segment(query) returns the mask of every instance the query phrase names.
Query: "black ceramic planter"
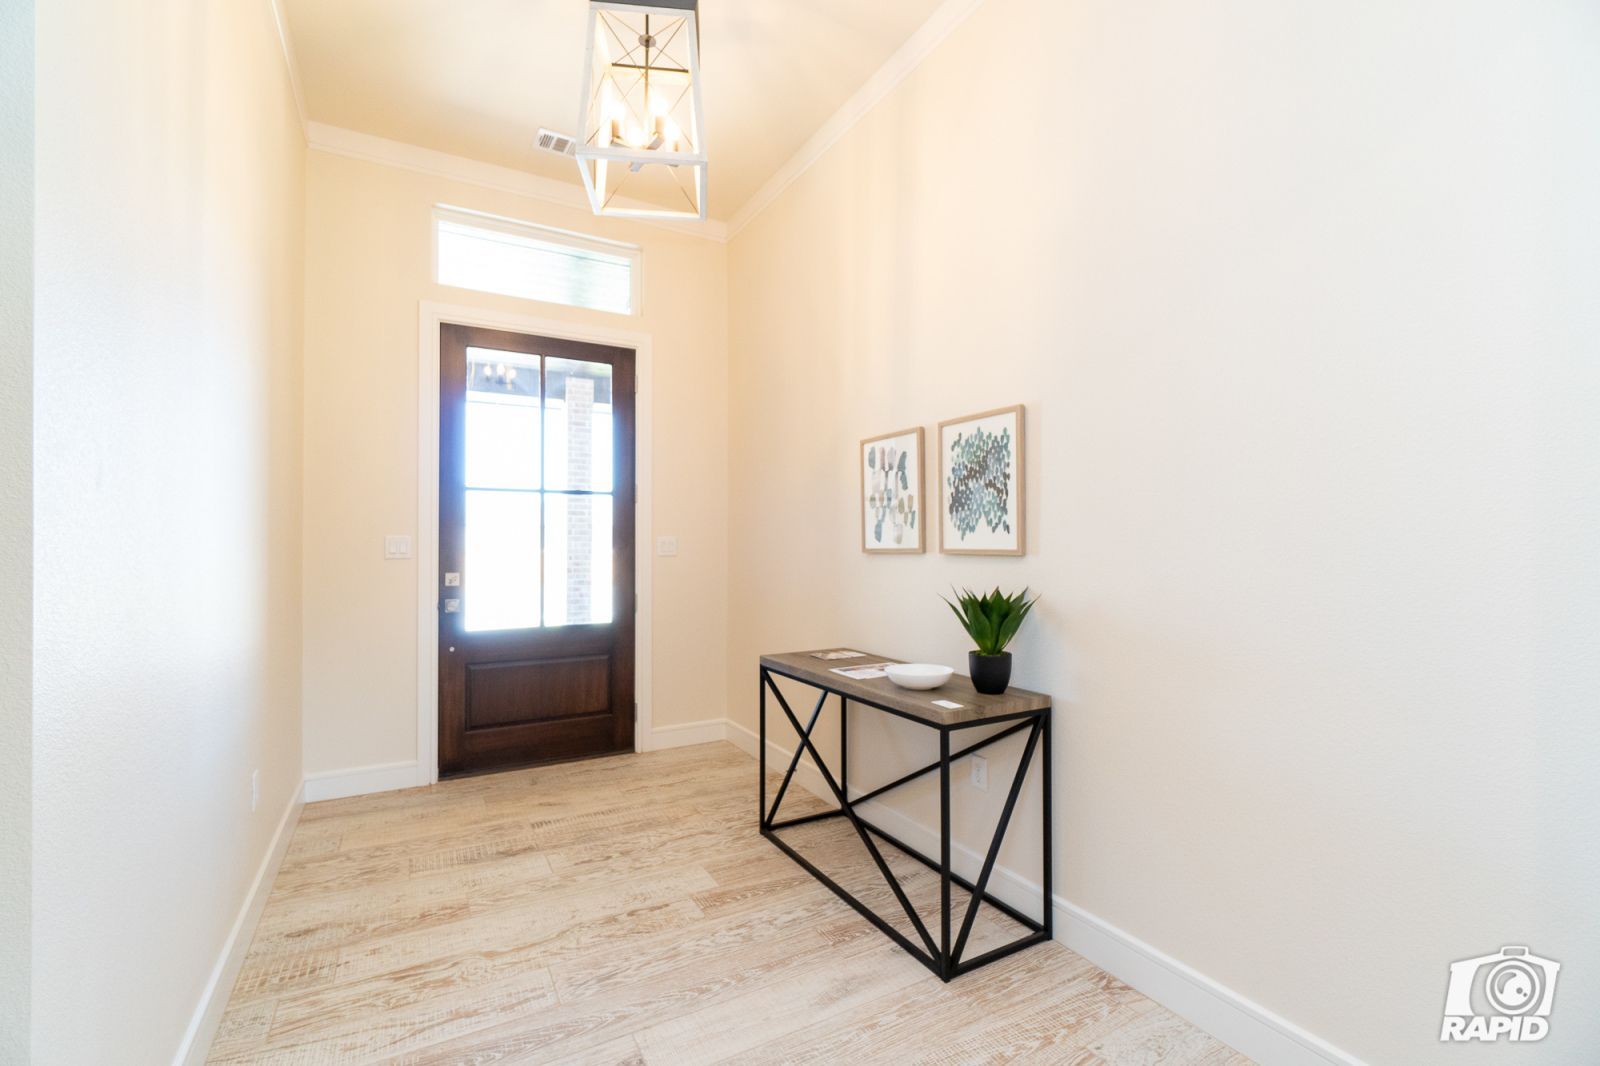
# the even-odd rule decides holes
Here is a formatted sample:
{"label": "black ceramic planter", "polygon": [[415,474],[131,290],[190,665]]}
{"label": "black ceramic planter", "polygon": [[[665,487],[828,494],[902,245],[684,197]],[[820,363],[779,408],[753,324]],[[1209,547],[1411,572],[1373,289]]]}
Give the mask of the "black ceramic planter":
{"label": "black ceramic planter", "polygon": [[1009,685],[1012,660],[1011,653],[1005,652],[995,655],[983,655],[976,651],[969,651],[969,671],[973,685],[977,692],[984,694],[997,695],[1004,693]]}

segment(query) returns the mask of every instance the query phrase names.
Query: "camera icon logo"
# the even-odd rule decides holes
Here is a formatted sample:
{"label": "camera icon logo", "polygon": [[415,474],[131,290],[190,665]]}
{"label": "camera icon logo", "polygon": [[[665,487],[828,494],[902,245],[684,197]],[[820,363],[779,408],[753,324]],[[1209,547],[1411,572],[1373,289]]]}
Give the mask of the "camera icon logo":
{"label": "camera icon logo", "polygon": [[1503,1037],[1511,1041],[1534,1042],[1547,1035],[1560,963],[1532,954],[1526,946],[1506,946],[1496,953],[1451,963],[1440,1041],[1495,1041]]}

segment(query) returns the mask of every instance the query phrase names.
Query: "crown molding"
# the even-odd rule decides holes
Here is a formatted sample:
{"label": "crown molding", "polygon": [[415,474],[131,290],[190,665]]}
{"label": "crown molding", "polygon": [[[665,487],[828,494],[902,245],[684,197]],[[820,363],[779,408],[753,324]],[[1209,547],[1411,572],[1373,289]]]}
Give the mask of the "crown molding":
{"label": "crown molding", "polygon": [[282,54],[286,64],[289,83],[302,131],[309,142],[308,119],[301,83],[300,73],[286,18],[282,9],[282,0],[267,0],[277,33]]}
{"label": "crown molding", "polygon": [[768,207],[903,80],[908,76],[960,25],[982,4],[984,0],[945,0],[887,61],[741,206],[727,225],[728,239],[736,235]]}
{"label": "crown molding", "polygon": [[[589,212],[590,204],[580,185],[372,135],[312,121],[307,124],[308,146],[323,152],[510,193]],[[727,224],[716,220],[679,222],[667,219],[623,218],[615,220],[719,242],[727,240]]]}

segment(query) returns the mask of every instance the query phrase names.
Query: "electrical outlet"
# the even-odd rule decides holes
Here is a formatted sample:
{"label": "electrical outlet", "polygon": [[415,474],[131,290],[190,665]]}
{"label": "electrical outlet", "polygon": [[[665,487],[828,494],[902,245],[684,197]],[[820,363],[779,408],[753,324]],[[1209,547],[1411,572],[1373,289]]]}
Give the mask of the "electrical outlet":
{"label": "electrical outlet", "polygon": [[972,755],[971,760],[971,784],[980,791],[987,792],[988,786],[987,758],[980,755]]}
{"label": "electrical outlet", "polygon": [[250,801],[251,811],[255,812],[258,808],[260,797],[260,771],[257,769],[252,771],[250,782]]}

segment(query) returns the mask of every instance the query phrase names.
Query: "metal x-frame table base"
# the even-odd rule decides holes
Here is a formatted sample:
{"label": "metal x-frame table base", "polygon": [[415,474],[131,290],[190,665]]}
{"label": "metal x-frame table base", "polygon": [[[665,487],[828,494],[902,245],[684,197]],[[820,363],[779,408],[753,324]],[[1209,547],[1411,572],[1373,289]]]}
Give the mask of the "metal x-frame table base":
{"label": "metal x-frame table base", "polygon": [[[944,982],[1052,937],[1051,877],[1050,708],[958,724],[939,725],[880,704],[815,685],[814,681],[761,667],[759,832]],[[952,762],[1020,732],[1027,731],[1024,750],[976,883],[951,871],[951,834],[950,771]],[[852,700],[939,731],[940,759],[853,799],[848,799],[848,713]],[[908,918],[921,943],[911,939],[837,883],[776,834],[778,830],[840,816],[850,823]],[[1036,747],[1040,755],[1043,810],[1041,900],[1042,921],[1036,920],[988,893],[988,884]],[[857,806],[937,770],[939,775],[940,815],[940,857],[935,861],[860,816]],[[932,936],[875,843],[874,836],[938,872],[941,880],[938,941]],[[840,808],[778,821],[777,812],[803,755],[808,750]],[[769,690],[800,739],[770,807],[767,803],[767,697]],[[1029,930],[1028,934],[969,960],[962,958],[981,900]],[[829,695],[838,695],[841,717],[839,775],[836,779],[811,739]],[[820,694],[807,723],[803,726],[772,678],[776,675],[819,689]],[[960,730],[999,723],[1007,727],[975,743],[952,752],[952,735]],[[971,900],[952,943],[952,884],[971,893]]]}

